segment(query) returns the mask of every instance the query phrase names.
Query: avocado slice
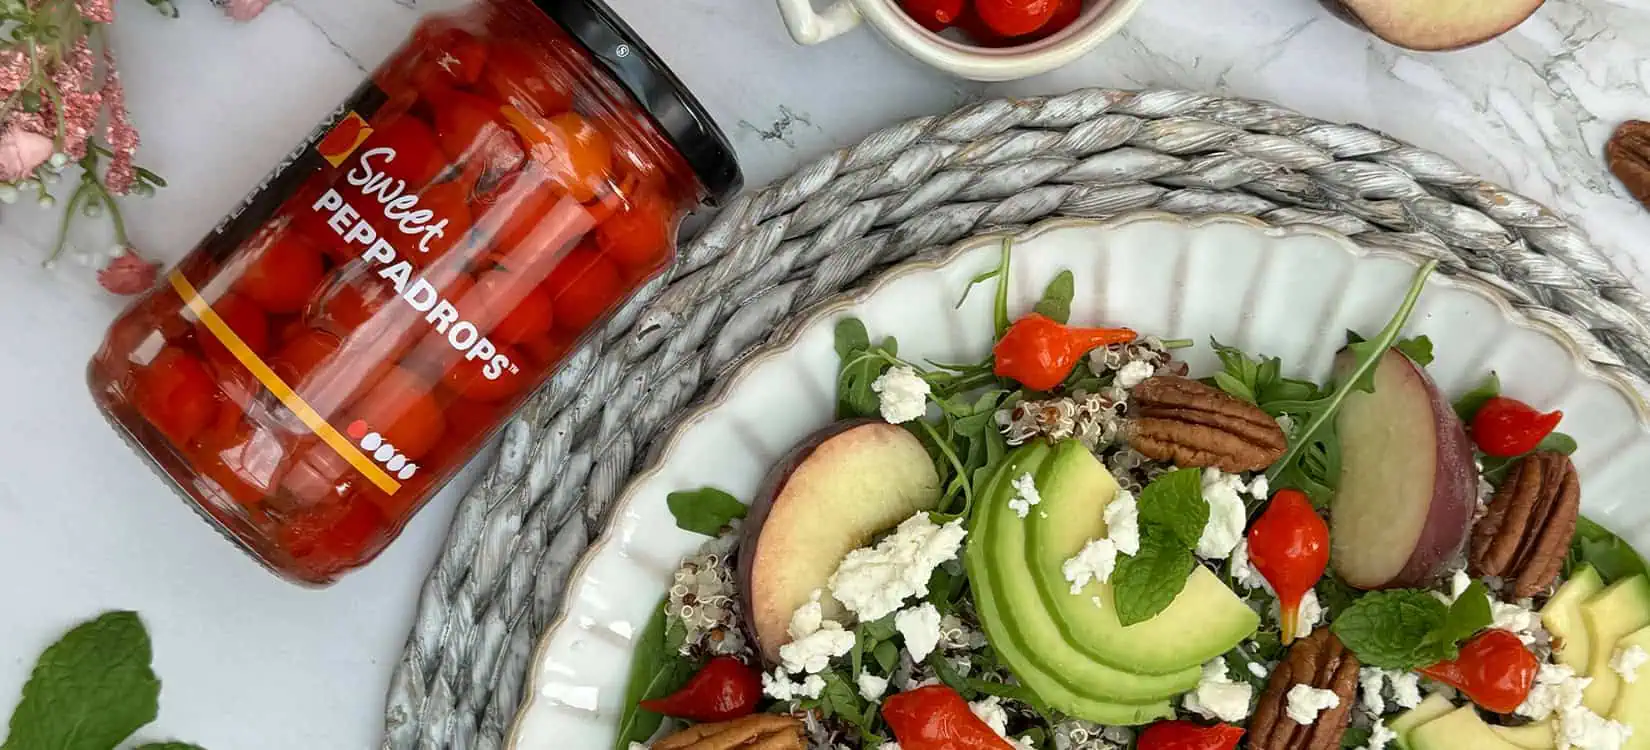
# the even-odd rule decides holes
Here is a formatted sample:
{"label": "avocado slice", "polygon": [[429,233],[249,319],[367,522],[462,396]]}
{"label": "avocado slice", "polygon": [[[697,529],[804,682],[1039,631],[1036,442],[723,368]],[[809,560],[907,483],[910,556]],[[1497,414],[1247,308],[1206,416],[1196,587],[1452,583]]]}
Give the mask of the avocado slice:
{"label": "avocado slice", "polygon": [[1429,695],[1417,706],[1401,714],[1387,723],[1387,727],[1398,736],[1394,744],[1401,750],[1413,750],[1408,742],[1408,735],[1417,727],[1455,711],[1454,703],[1437,692]]}
{"label": "avocado slice", "polygon": [[[1632,728],[1632,734],[1622,750],[1650,750],[1650,665],[1641,669],[1635,682],[1622,684],[1611,714],[1612,719]],[[1650,627],[1633,632],[1616,643],[1618,649],[1636,645],[1650,652]]]}
{"label": "avocado slice", "polygon": [[1569,666],[1580,676],[1587,676],[1590,667],[1591,649],[1586,627],[1581,615],[1581,605],[1593,598],[1605,588],[1603,580],[1591,565],[1583,565],[1575,570],[1571,576],[1557,591],[1541,611],[1543,626],[1554,638],[1554,657],[1559,663]]}
{"label": "avocado slice", "polygon": [[1486,723],[1480,718],[1473,706],[1465,706],[1441,717],[1425,723],[1411,731],[1408,736],[1408,746],[1414,750],[1522,750],[1517,746],[1503,739]]}
{"label": "avocado slice", "polygon": [[[1057,676],[1046,668],[1042,659],[1034,657],[1030,642],[1021,632],[1017,613],[1011,613],[996,579],[992,540],[995,518],[992,509],[1000,506],[1016,522],[1020,521],[1006,505],[1012,497],[1012,480],[1025,472],[1034,473],[1050,452],[1046,445],[1034,443],[1011,454],[998,472],[976,496],[976,503],[983,503],[974,512],[964,558],[978,614],[989,643],[1018,680],[1055,709],[1078,718],[1109,725],[1138,725],[1173,716],[1173,708],[1167,700],[1131,702],[1097,697],[1075,687],[1069,679]],[[1040,606],[1031,613],[1048,618]],[[1118,672],[1114,677],[1127,679],[1133,676]]]}
{"label": "avocado slice", "polygon": [[1502,726],[1492,726],[1492,730],[1504,740],[1526,750],[1556,750],[1557,744],[1554,723],[1549,720],[1516,727]]}
{"label": "avocado slice", "polygon": [[1052,613],[1064,639],[1085,655],[1110,666],[1142,674],[1165,675],[1200,668],[1202,664],[1230,650],[1257,631],[1260,617],[1208,569],[1198,566],[1181,593],[1161,615],[1125,628],[1116,614],[1113,589],[1108,583],[1091,582],[1081,593],[1074,596],[1061,568],[1091,540],[1108,533],[1102,518],[1106,507],[1116,496],[1119,486],[1103,465],[1080,441],[1066,440],[1055,446],[1036,479],[1042,502],[1025,521],[1029,564],[1045,607]]}
{"label": "avocado slice", "polygon": [[1590,646],[1589,673],[1592,682],[1584,692],[1584,705],[1599,715],[1609,715],[1624,682],[1609,665],[1617,644],[1623,637],[1650,625],[1650,580],[1641,575],[1615,582],[1581,606],[1582,619],[1586,625]]}

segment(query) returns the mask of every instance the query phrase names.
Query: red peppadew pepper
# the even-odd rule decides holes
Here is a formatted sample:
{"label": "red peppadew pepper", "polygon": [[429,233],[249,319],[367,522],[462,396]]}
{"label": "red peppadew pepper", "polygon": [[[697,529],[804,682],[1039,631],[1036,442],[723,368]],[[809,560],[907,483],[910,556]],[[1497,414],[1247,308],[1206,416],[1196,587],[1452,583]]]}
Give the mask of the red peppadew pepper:
{"label": "red peppadew pepper", "polygon": [[1137,743],[1138,750],[1233,750],[1245,733],[1245,729],[1225,724],[1206,726],[1192,722],[1175,720],[1155,723],[1142,732]]}
{"label": "red peppadew pepper", "polygon": [[974,7],[976,13],[985,26],[1002,37],[1019,37],[1032,34],[1044,28],[1054,16],[1060,4],[1060,0],[976,0]]}
{"label": "red peppadew pepper", "polygon": [[1462,646],[1456,659],[1438,663],[1420,670],[1422,674],[1459,690],[1477,705],[1495,713],[1510,714],[1525,701],[1533,686],[1539,667],[1538,660],[1516,635],[1506,630],[1491,629],[1475,637]]}
{"label": "red peppadew pepper", "polygon": [[1555,430],[1564,415],[1559,411],[1543,413],[1518,400],[1498,396],[1487,400],[1474,415],[1472,422],[1472,436],[1479,449],[1490,456],[1503,457],[1516,457],[1535,450],[1542,441]]}
{"label": "red peppadew pepper", "polygon": [[746,716],[754,712],[762,694],[760,677],[755,670],[731,656],[720,656],[711,660],[692,677],[683,688],[672,694],[660,699],[642,701],[640,705],[645,710],[664,715],[704,723],[726,721]]}
{"label": "red peppadew pepper", "polygon": [[1082,356],[1095,348],[1134,340],[1137,333],[1128,329],[1083,328],[1066,326],[1040,314],[1032,313],[1014,323],[993,348],[996,375],[1014,380],[1031,389],[1045,391],[1056,387],[1068,377]]}
{"label": "red peppadew pepper", "polygon": [[965,9],[964,0],[902,0],[901,5],[905,12],[915,21],[929,31],[938,32],[950,27],[959,20]]}
{"label": "red peppadew pepper", "polygon": [[1284,489],[1274,494],[1266,510],[1255,522],[1247,534],[1248,552],[1252,564],[1272,586],[1280,600],[1282,642],[1287,645],[1295,639],[1300,601],[1324,575],[1330,556],[1330,539],[1328,526],[1315,510],[1307,496],[1298,490]]}
{"label": "red peppadew pepper", "polygon": [[932,685],[892,696],[884,701],[882,713],[902,750],[1014,750],[1011,744],[971,711],[969,705],[954,689],[941,685]]}

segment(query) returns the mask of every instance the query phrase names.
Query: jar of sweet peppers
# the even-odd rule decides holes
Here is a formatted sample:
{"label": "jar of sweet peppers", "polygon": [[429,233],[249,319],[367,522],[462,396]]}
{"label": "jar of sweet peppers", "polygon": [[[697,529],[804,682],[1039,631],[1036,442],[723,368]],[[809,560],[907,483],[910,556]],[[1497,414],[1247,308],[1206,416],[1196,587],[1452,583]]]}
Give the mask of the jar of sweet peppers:
{"label": "jar of sweet peppers", "polygon": [[467,461],[572,348],[673,257],[677,226],[689,210],[736,193],[742,180],[730,146],[703,109],[642,41],[598,0],[481,0],[460,13],[431,17],[333,116],[150,292],[117,318],[89,368],[89,383],[105,415],[210,521],[270,569],[295,581],[322,585],[375,557],[429,498]]}

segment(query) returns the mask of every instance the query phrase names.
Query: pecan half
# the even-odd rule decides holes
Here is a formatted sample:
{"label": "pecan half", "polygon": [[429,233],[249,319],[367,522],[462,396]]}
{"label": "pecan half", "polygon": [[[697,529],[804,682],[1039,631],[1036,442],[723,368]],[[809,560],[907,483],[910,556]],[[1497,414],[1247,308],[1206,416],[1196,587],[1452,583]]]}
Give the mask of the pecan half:
{"label": "pecan half", "polygon": [[1171,461],[1179,467],[1215,467],[1227,472],[1256,471],[1268,467],[1282,456],[1287,446],[1286,436],[1276,421],[1259,407],[1195,380],[1183,377],[1165,375],[1150,378],[1136,386],[1130,395],[1134,417],[1128,427],[1129,443],[1136,451],[1154,460]]}
{"label": "pecan half", "polygon": [[651,744],[652,750],[807,750],[803,723],[794,717],[771,714],[754,714],[738,719],[719,723],[695,725]]}
{"label": "pecan half", "polygon": [[1623,123],[1616,131],[1606,146],[1606,155],[1609,168],[1624,184],[1632,195],[1643,204],[1650,208],[1650,123],[1635,120]]}
{"label": "pecan half", "polygon": [[1496,576],[1506,580],[1514,596],[1521,598],[1534,596],[1547,590],[1558,577],[1576,531],[1580,499],[1579,475],[1569,457],[1555,452],[1541,452],[1520,459],[1493,497],[1484,516],[1473,529],[1470,552],[1470,571],[1475,577]]}
{"label": "pecan half", "polygon": [[[1285,659],[1273,672],[1250,723],[1249,747],[1254,750],[1337,750],[1349,724],[1358,686],[1359,661],[1325,625],[1292,646]],[[1322,711],[1311,725],[1302,726],[1289,717],[1286,706],[1288,691],[1300,684],[1331,691],[1339,698],[1338,706]]]}

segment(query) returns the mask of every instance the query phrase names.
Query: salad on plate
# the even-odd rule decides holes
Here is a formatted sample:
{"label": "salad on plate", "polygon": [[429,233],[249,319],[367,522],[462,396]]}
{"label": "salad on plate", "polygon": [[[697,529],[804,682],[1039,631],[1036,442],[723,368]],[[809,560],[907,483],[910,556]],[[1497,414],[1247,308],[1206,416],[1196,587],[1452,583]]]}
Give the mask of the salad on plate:
{"label": "salad on plate", "polygon": [[1432,342],[1402,333],[1433,265],[1423,265],[1382,331],[1349,332],[1328,383],[1285,377],[1285,363],[1211,342],[1221,369],[1193,374],[1176,353],[1199,343],[1069,323],[1074,275],[1058,274],[1032,312],[1012,320],[1007,307],[1011,242],[995,269],[973,281],[996,289],[993,351],[978,363],[911,362],[863,321],[844,318],[836,326],[838,421],[822,427],[772,468],[757,497],[739,499],[712,487],[681,489],[666,501],[679,527],[707,538],[677,569],[667,595],[637,642],[615,750],[1030,750],[1339,750],[1644,750],[1650,747],[1650,578],[1642,558],[1616,535],[1581,515],[1581,488],[1560,412],[1544,413],[1502,392],[1494,372],[1470,393],[1444,395],[1427,374]]}

